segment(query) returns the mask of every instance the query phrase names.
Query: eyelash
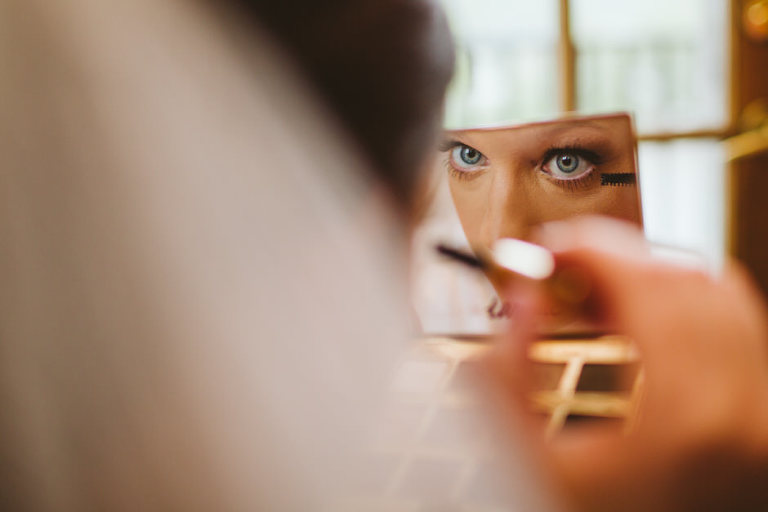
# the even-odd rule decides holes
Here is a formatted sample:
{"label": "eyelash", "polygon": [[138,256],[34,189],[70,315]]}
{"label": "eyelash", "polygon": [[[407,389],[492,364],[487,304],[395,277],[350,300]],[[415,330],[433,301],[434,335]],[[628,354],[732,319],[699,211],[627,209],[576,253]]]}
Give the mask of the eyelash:
{"label": "eyelash", "polygon": [[444,163],[445,167],[448,172],[450,177],[460,180],[464,180],[469,181],[484,173],[481,172],[474,172],[460,171],[454,168],[450,163],[450,159],[446,159]]}
{"label": "eyelash", "polygon": [[591,186],[599,173],[598,171],[591,171],[587,174],[577,179],[566,180],[554,178],[549,175],[545,174],[550,181],[559,186],[571,192],[587,188]]}
{"label": "eyelash", "polygon": [[438,149],[441,152],[446,153],[446,157],[444,163],[446,169],[451,177],[459,180],[468,181],[472,180],[485,173],[481,171],[472,172],[457,170],[451,163],[451,151],[457,147],[461,146],[472,147],[457,140],[450,140],[441,143]]}

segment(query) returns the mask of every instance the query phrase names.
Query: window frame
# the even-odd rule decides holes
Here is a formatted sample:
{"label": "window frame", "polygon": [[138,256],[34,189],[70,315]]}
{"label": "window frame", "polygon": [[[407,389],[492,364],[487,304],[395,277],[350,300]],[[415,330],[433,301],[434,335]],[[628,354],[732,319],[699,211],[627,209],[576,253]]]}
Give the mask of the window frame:
{"label": "window frame", "polygon": [[[713,129],[681,131],[646,132],[638,134],[638,142],[666,142],[682,139],[717,139],[722,140],[735,134],[733,90],[734,90],[733,51],[737,46],[734,40],[736,34],[734,24],[734,8],[736,1],[728,0],[728,11],[730,15],[727,24],[726,40],[728,44],[726,71],[727,79],[725,84],[727,112],[727,121],[723,126]],[[579,107],[577,103],[577,59],[578,53],[573,38],[571,28],[571,0],[559,0],[559,7],[558,66],[559,70],[560,94],[559,105],[562,112],[570,112],[577,111]]]}

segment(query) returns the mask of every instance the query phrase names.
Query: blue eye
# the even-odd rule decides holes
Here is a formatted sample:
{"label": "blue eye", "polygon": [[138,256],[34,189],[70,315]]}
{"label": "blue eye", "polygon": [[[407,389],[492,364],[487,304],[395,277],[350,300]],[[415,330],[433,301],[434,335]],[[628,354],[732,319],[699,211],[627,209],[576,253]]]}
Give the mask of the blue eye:
{"label": "blue eye", "polygon": [[468,146],[461,146],[459,152],[459,156],[462,162],[468,165],[475,165],[482,159],[482,154],[478,151]]}
{"label": "blue eye", "polygon": [[542,165],[542,170],[554,178],[562,180],[574,180],[587,175],[595,169],[595,164],[586,158],[572,151],[561,151],[556,153]]}
{"label": "blue eye", "polygon": [[486,165],[487,165],[487,158],[479,151],[474,148],[463,144],[459,144],[450,151],[450,164],[456,169],[462,172],[473,172]]}
{"label": "blue eye", "polygon": [[559,170],[565,173],[570,174],[577,170],[580,164],[580,160],[578,156],[570,154],[564,154],[556,156],[556,164]]}

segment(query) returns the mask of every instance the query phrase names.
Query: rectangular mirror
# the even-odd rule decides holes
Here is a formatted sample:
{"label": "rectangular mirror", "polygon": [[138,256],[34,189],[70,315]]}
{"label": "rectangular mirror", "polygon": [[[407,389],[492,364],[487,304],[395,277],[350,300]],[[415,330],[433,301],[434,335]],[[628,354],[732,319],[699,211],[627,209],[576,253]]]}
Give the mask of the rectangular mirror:
{"label": "rectangular mirror", "polygon": [[[422,200],[424,213],[414,233],[413,300],[424,334],[480,335],[492,332],[509,314],[508,307],[501,302],[492,283],[482,274],[436,255],[435,246],[441,243],[468,250],[474,247],[489,248],[501,237],[529,240],[536,227],[542,223],[587,214],[610,216],[642,226],[642,213],[638,186],[636,141],[631,116],[621,113],[595,116],[570,116],[542,122],[446,131],[435,156],[430,185]],[[553,318],[553,330],[568,330],[567,326]]]}

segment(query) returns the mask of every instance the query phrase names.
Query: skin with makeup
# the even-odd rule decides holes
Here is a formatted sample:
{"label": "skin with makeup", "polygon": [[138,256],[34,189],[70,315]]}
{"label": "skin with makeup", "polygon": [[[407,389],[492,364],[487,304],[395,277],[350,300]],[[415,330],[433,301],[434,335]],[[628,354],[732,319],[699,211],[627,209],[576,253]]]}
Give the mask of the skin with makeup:
{"label": "skin with makeup", "polygon": [[488,248],[499,238],[530,239],[533,228],[542,223],[587,214],[605,215],[641,225],[640,207],[636,184],[634,140],[630,118],[624,114],[574,118],[503,128],[448,131],[441,146],[441,163],[448,172],[450,190],[464,231],[471,246]]}

